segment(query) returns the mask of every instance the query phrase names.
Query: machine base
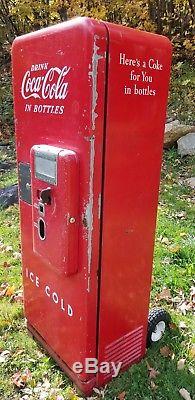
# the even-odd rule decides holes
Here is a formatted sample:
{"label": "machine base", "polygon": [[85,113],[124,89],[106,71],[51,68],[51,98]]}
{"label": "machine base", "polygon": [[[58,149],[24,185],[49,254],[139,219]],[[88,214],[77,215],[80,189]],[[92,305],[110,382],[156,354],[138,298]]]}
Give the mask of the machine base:
{"label": "machine base", "polygon": [[55,361],[62,370],[75,384],[78,389],[83,393],[88,396],[92,393],[93,389],[97,385],[95,376],[92,380],[87,381],[83,381],[79,380],[77,375],[71,370],[51,348],[39,334],[32,326],[28,321],[27,323],[27,327],[29,335],[33,337],[38,343],[42,345],[42,346]]}
{"label": "machine base", "polygon": [[[62,360],[52,349],[32,326],[28,321],[27,323],[27,327],[29,335],[39,343],[48,353],[56,362],[61,369],[73,382],[78,390],[86,396],[90,396],[93,392],[93,388],[103,386],[107,384],[111,380],[110,378],[106,379],[102,382],[98,380],[98,376],[96,376],[92,379],[87,381],[81,381],[78,377]],[[139,363],[144,356],[145,355],[142,355],[134,362],[127,365],[123,368],[121,368],[120,372],[123,372],[129,368],[132,364]]]}

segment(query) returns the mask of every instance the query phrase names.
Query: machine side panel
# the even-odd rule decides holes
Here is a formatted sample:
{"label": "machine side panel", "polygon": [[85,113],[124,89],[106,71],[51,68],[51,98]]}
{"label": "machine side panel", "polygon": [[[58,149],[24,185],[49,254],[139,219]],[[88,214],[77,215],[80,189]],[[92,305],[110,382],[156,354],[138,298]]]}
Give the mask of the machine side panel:
{"label": "machine side panel", "polygon": [[[108,95],[105,149],[105,164],[103,198],[103,220],[100,292],[99,329],[99,349],[98,356],[99,362],[106,361],[122,362],[122,369],[139,360],[145,353],[148,311],[150,292],[154,241],[162,150],[171,57],[171,47],[169,41],[163,37],[106,23],[109,33]],[[105,374],[99,377],[99,385],[109,379],[111,375]]]}
{"label": "machine side panel", "polygon": [[[17,145],[17,156],[19,165],[29,165],[31,148],[35,145],[47,145],[72,150],[77,155],[79,172],[78,203],[78,263],[77,272],[69,276],[65,276],[64,271],[48,262],[47,258],[33,251],[32,233],[33,233],[32,209],[36,204],[30,204],[30,196],[21,188],[20,205],[25,311],[28,322],[43,340],[70,369],[75,361],[84,362],[85,357],[94,357],[96,352],[97,273],[98,269],[99,249],[100,204],[102,169],[102,146],[104,111],[105,71],[107,40],[107,33],[104,24],[87,18],[76,18],[76,19],[17,38],[14,42],[12,51],[15,122]],[[53,254],[59,247],[59,253],[63,253],[64,241],[59,239],[58,225],[64,217],[58,208],[66,198],[64,194],[63,179],[59,179],[57,186],[52,188],[55,218],[51,218],[55,223],[46,225],[51,241],[48,251],[53,248]],[[77,378],[83,380],[92,380],[82,372]],[[45,182],[43,188],[47,188],[50,184]],[[26,178],[22,176],[23,185]]]}

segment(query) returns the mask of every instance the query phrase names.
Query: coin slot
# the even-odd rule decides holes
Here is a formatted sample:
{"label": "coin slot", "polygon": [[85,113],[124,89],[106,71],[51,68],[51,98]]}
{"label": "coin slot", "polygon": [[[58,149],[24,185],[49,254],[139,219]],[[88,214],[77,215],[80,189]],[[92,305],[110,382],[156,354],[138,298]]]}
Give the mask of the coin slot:
{"label": "coin slot", "polygon": [[46,236],[46,229],[44,220],[41,217],[38,222],[38,230],[39,238],[42,240],[44,240]]}
{"label": "coin slot", "polygon": [[43,203],[39,203],[39,208],[38,206],[39,212],[39,214],[43,216],[44,216],[45,212],[45,208]]}

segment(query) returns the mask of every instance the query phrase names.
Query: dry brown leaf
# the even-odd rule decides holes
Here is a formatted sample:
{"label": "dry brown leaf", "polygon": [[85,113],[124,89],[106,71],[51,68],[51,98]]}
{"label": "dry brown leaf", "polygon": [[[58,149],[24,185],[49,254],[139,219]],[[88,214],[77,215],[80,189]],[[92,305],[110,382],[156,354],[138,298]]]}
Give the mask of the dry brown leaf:
{"label": "dry brown leaf", "polygon": [[146,363],[149,374],[149,379],[154,379],[159,375],[159,371],[154,369],[153,366],[152,368],[146,359]]}
{"label": "dry brown leaf", "polygon": [[193,304],[187,301],[182,301],[177,307],[178,311],[179,309],[183,315],[186,315],[187,311],[189,311],[193,309]]}
{"label": "dry brown leaf", "polygon": [[24,388],[25,386],[25,382],[22,381],[20,372],[15,373],[12,377],[12,380],[13,384],[19,388]]}
{"label": "dry brown leaf", "polygon": [[192,400],[189,392],[184,388],[183,388],[179,390],[180,395],[181,395],[184,400]]}
{"label": "dry brown leaf", "polygon": [[189,351],[191,357],[195,359],[195,345],[194,343]]}
{"label": "dry brown leaf", "polygon": [[126,395],[126,392],[124,391],[120,393],[117,398],[120,400],[124,400]]}
{"label": "dry brown leaf", "polygon": [[22,303],[23,303],[24,298],[23,297],[23,291],[20,291],[18,292],[12,296],[11,300],[15,302]]}
{"label": "dry brown leaf", "polygon": [[153,390],[157,389],[158,386],[155,384],[153,380],[151,380],[150,383],[150,385]]}
{"label": "dry brown leaf", "polygon": [[154,369],[155,368],[151,368],[149,372],[149,377],[150,379],[154,379],[159,375],[159,371]]}
{"label": "dry brown leaf", "polygon": [[162,290],[157,296],[158,299],[161,300],[171,301],[172,298],[171,293],[169,288],[163,288]]}
{"label": "dry brown leaf", "polygon": [[165,346],[161,348],[160,347],[160,352],[162,356],[167,357],[171,357],[173,353],[171,349],[170,350],[169,346]]}
{"label": "dry brown leaf", "polygon": [[13,384],[19,388],[19,389],[23,389],[26,385],[27,381],[31,378],[31,373],[29,369],[26,369],[23,373],[19,372],[15,373],[12,378],[12,380]]}
{"label": "dry brown leaf", "polygon": [[175,323],[171,323],[170,322],[169,327],[171,330],[176,330],[177,329],[177,325]]}
{"label": "dry brown leaf", "polygon": [[10,268],[11,265],[6,261],[4,261],[3,266],[5,268]]}
{"label": "dry brown leaf", "polygon": [[18,357],[17,356],[22,354],[25,352],[23,351],[25,350],[21,349],[19,350],[14,353],[14,357]]}
{"label": "dry brown leaf", "polygon": [[182,370],[184,368],[185,362],[187,360],[183,359],[179,359],[181,360],[178,360],[177,364],[177,368],[178,370]]}
{"label": "dry brown leaf", "polygon": [[0,288],[0,298],[4,297],[6,293],[7,288],[2,289],[4,288]]}

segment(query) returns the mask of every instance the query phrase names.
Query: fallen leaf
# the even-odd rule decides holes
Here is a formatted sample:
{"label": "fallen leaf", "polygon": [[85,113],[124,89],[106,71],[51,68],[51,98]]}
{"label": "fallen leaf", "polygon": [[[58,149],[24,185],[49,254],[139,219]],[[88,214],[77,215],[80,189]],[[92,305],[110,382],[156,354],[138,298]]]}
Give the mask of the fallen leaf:
{"label": "fallen leaf", "polygon": [[155,368],[151,368],[149,372],[149,377],[150,379],[154,379],[159,375],[159,371],[154,369]]}
{"label": "fallen leaf", "polygon": [[177,309],[179,309],[183,315],[186,315],[187,311],[188,311],[192,310],[193,306],[192,303],[191,303],[187,301],[182,301],[181,303],[177,305]]}
{"label": "fallen leaf", "polygon": [[7,289],[8,286],[3,286],[3,284],[0,288],[0,298],[4,297],[6,293]]}
{"label": "fallen leaf", "polygon": [[161,243],[168,245],[170,244],[168,243],[170,243],[168,238],[167,237],[163,237],[161,240]]}
{"label": "fallen leaf", "polygon": [[24,299],[23,296],[23,291],[20,291],[18,292],[12,296],[11,300],[15,302],[22,303]]}
{"label": "fallen leaf", "polygon": [[176,330],[177,329],[177,325],[175,323],[171,323],[170,322],[169,327],[171,330]]}
{"label": "fallen leaf", "polygon": [[165,347],[160,348],[160,352],[162,356],[167,357],[173,356],[171,355],[173,354],[171,349],[167,346],[163,346]]}
{"label": "fallen leaf", "polygon": [[157,389],[158,386],[155,384],[153,380],[151,380],[150,385],[153,390]]}
{"label": "fallen leaf", "polygon": [[194,343],[189,351],[191,357],[195,359],[195,345]]}
{"label": "fallen leaf", "polygon": [[177,364],[177,368],[178,370],[182,370],[184,368],[185,362],[187,360],[183,359],[179,359],[181,360],[178,360]]}
{"label": "fallen leaf", "polygon": [[25,350],[21,349],[19,350],[14,353],[14,357],[18,357],[17,356],[22,354],[25,352],[23,351]]}
{"label": "fallen leaf", "polygon": [[3,268],[10,268],[11,265],[6,261],[4,261],[3,266]]}
{"label": "fallen leaf", "polygon": [[120,393],[117,398],[120,400],[124,400],[126,395],[126,392],[124,391]]}
{"label": "fallen leaf", "polygon": [[14,286],[8,286],[7,290],[6,291],[6,296],[10,297],[13,296],[15,288]]}
{"label": "fallen leaf", "polygon": [[17,252],[14,252],[13,255],[14,258],[17,259],[21,259],[21,253]]}
{"label": "fallen leaf", "polygon": [[10,351],[6,350],[4,351],[2,351],[0,355],[0,363],[2,363],[6,362],[10,355]]}
{"label": "fallen leaf", "polygon": [[194,376],[195,374],[195,368],[193,366],[189,366],[189,369],[188,367],[190,374],[191,372]]}
{"label": "fallen leaf", "polygon": [[180,329],[186,329],[187,327],[187,326],[184,321],[180,321],[178,326],[179,326]]}
{"label": "fallen leaf", "polygon": [[25,386],[27,382],[31,377],[31,373],[29,369],[26,369],[23,373],[19,372],[15,373],[12,378],[12,380],[13,384],[19,388],[19,389],[23,389]]}
{"label": "fallen leaf", "polygon": [[22,388],[22,394],[24,394],[24,396],[19,400],[29,400],[32,398],[28,396],[31,396],[33,394],[33,390],[27,387],[26,386],[23,390]]}
{"label": "fallen leaf", "polygon": [[13,251],[13,250],[12,246],[6,246],[5,249],[6,253],[7,252]]}
{"label": "fallen leaf", "polygon": [[175,213],[175,216],[182,219],[185,219],[186,215],[186,212],[184,211],[180,212]]}
{"label": "fallen leaf", "polygon": [[175,358],[175,353],[172,353],[171,358],[173,361]]}
{"label": "fallen leaf", "polygon": [[195,286],[191,287],[190,292],[190,299],[191,301],[194,305],[195,307],[195,287],[193,287]]}
{"label": "fallen leaf", "polygon": [[171,258],[169,257],[165,257],[162,261],[163,264],[168,265],[170,264],[171,260]]}
{"label": "fallen leaf", "polygon": [[159,371],[156,370],[152,367],[150,365],[146,359],[147,370],[148,368],[149,373],[149,377],[150,379],[154,379],[159,375]]}
{"label": "fallen leaf", "polygon": [[41,351],[37,350],[36,353],[38,357],[39,358],[45,357],[44,356],[44,355]]}
{"label": "fallen leaf", "polygon": [[43,388],[44,386],[44,389],[48,390],[49,389],[51,385],[48,379],[45,379],[42,385]]}
{"label": "fallen leaf", "polygon": [[22,381],[20,372],[15,373],[12,377],[12,380],[13,384],[19,388],[24,388],[25,386],[25,382]]}
{"label": "fallen leaf", "polygon": [[181,395],[184,400],[192,400],[189,392],[184,388],[183,388],[179,390],[180,395]]}
{"label": "fallen leaf", "polygon": [[178,245],[173,245],[169,247],[169,250],[173,253],[175,253],[179,251],[180,250],[180,246]]}
{"label": "fallen leaf", "polygon": [[180,237],[184,237],[188,235],[187,234],[186,232],[181,232],[180,235]]}
{"label": "fallen leaf", "polygon": [[165,287],[166,288],[163,288],[161,292],[157,295],[157,297],[159,300],[163,300],[170,301],[172,298],[171,294],[170,289]]}
{"label": "fallen leaf", "polygon": [[39,395],[39,400],[46,400],[48,397],[48,392],[44,390],[41,390],[40,394]]}

